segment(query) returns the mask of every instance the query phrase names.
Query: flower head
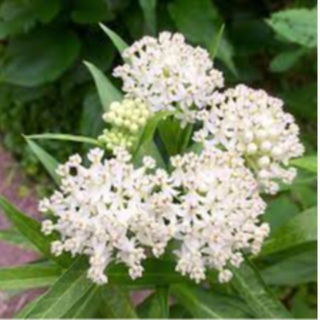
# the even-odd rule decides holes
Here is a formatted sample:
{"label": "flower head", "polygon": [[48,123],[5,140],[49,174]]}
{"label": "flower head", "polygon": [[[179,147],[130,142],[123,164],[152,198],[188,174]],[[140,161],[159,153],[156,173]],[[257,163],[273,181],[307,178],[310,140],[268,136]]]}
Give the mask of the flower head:
{"label": "flower head", "polygon": [[128,62],[114,70],[114,77],[120,77],[123,81],[123,89],[129,97],[138,98],[146,101],[150,104],[152,113],[162,110],[172,111],[176,110],[177,116],[183,124],[195,121],[196,110],[205,107],[213,92],[218,88],[223,87],[223,78],[222,73],[213,68],[213,64],[207,51],[199,47],[195,48],[185,43],[184,37],[180,34],[172,34],[168,32],[162,32],[157,39],[147,36],[136,42],[130,47],[124,51],[123,56]]}
{"label": "flower head", "polygon": [[[168,193],[166,187],[168,177],[162,175],[162,180],[156,180],[149,172],[154,166],[154,161],[149,158],[144,158],[144,165],[136,170],[130,162],[131,158],[129,154],[122,149],[115,149],[116,158],[108,160],[103,160],[103,151],[99,149],[92,149],[87,156],[91,164],[88,168],[81,165],[81,159],[78,155],[70,157],[67,163],[59,167],[58,172],[61,177],[60,191],[56,191],[49,199],[44,199],[40,204],[39,209],[44,212],[50,210],[56,217],[55,223],[49,220],[43,221],[43,233],[48,234],[55,230],[61,234],[61,241],[52,242],[52,252],[58,256],[64,251],[69,252],[73,255],[84,254],[89,256],[90,268],[87,276],[99,285],[108,281],[105,272],[106,267],[113,261],[119,261],[125,263],[129,268],[129,274],[134,279],[142,275],[143,269],[141,262],[146,258],[145,247],[151,246],[158,257],[163,251],[170,238],[170,228],[166,228],[168,222],[158,215],[160,199],[166,196],[169,203],[172,198]],[[156,187],[157,193],[152,192]],[[161,203],[164,207],[167,203]]]}
{"label": "flower head", "polygon": [[204,123],[204,129],[196,136],[198,140],[206,140],[216,145],[221,145],[229,150],[237,152],[246,159],[248,165],[255,173],[256,177],[265,191],[272,193],[278,192],[278,183],[274,180],[280,180],[287,184],[291,184],[296,174],[295,168],[287,168],[290,159],[301,156],[305,150],[299,139],[299,129],[294,120],[293,115],[283,112],[283,102],[279,99],[269,96],[265,91],[252,89],[243,85],[239,85],[233,89],[226,90],[223,94],[216,94],[215,99],[211,102],[212,108],[208,111],[202,111],[198,116]]}
{"label": "flower head", "polygon": [[259,252],[264,239],[268,234],[269,230],[268,224],[260,224],[259,218],[264,212],[266,205],[259,195],[258,186],[251,172],[244,165],[243,160],[234,153],[222,151],[213,147],[206,147],[200,155],[191,153],[176,157],[172,159],[173,171],[172,176],[175,187],[179,192],[177,196],[179,203],[177,213],[177,232],[174,237],[181,243],[180,249],[176,251],[178,258],[177,270],[183,274],[187,274],[193,279],[198,282],[205,279],[205,271],[211,267],[219,271],[219,281],[224,282],[229,281],[232,275],[227,268],[228,262],[238,268],[243,259],[240,250],[248,250],[255,254]]}

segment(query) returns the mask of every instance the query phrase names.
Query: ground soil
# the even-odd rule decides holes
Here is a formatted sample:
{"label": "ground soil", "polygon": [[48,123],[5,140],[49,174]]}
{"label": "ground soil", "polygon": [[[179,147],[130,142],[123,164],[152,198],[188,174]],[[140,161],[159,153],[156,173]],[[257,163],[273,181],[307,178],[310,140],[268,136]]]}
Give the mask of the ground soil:
{"label": "ground soil", "polygon": [[[23,174],[17,162],[13,158],[9,152],[2,147],[0,141],[0,194],[4,196],[22,211],[35,218],[39,218],[39,214],[37,212],[37,198],[34,186],[29,182]],[[24,305],[35,296],[36,293],[32,292],[20,293],[5,293],[0,291],[0,318],[9,318],[19,310]],[[35,253],[17,248],[17,247],[0,242],[0,267],[15,266],[32,261],[32,260],[37,259]],[[0,230],[10,226],[3,213],[0,208]]]}

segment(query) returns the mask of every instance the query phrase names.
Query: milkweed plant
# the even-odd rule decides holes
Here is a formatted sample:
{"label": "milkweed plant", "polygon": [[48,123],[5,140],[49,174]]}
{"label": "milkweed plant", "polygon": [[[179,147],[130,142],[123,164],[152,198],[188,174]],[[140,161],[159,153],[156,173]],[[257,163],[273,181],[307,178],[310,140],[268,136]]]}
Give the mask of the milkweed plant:
{"label": "milkweed plant", "polygon": [[[226,89],[223,73],[215,68],[212,57],[205,49],[188,45],[182,34],[163,32],[157,38],[146,36],[129,46],[111,30],[102,26],[121,54],[124,62],[115,68],[112,75],[122,83],[122,92],[97,68],[89,62],[85,63],[93,76],[104,111],[101,115],[106,127],[96,139],[60,134],[46,134],[27,137],[28,144],[43,163],[57,183],[57,189],[48,197],[39,202],[39,211],[45,216],[41,224],[24,215],[1,197],[1,206],[16,228],[44,256],[40,262],[27,266],[35,278],[21,283],[22,288],[51,286],[50,290],[22,310],[21,316],[27,318],[41,318],[84,317],[85,306],[93,312],[102,289],[114,297],[121,317],[138,317],[138,313],[129,299],[122,301],[128,290],[149,289],[151,294],[144,304],[149,303],[149,310],[158,310],[155,317],[169,317],[168,308],[174,301],[169,296],[176,296],[178,300],[190,290],[211,286],[225,293],[224,303],[233,304],[233,309],[242,310],[239,317],[278,318],[291,316],[265,285],[254,265],[254,258],[269,245],[270,225],[262,219],[267,207],[265,196],[273,197],[286,185],[293,184],[297,171],[291,162],[303,155],[304,147],[299,138],[299,129],[293,116],[286,111],[282,100],[272,96],[262,89],[254,89],[242,84]],[[87,143],[92,146],[86,155],[72,154],[64,164],[60,164],[33,140],[39,138],[69,140]],[[216,302],[208,308],[213,312],[208,317],[223,316]],[[103,304],[112,303],[110,296]],[[14,278],[14,269],[10,276]]]}

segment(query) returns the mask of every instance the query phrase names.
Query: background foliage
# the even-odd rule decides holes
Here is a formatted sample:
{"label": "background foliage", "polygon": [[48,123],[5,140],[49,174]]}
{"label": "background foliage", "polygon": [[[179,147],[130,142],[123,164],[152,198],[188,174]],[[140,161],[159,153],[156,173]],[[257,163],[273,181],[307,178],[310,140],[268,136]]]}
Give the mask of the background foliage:
{"label": "background foliage", "polygon": [[[215,59],[216,66],[225,72],[227,87],[240,82],[265,89],[269,92],[284,99],[287,111],[295,115],[301,128],[302,138],[309,154],[314,155],[317,151],[317,88],[316,84],[317,68],[317,15],[316,2],[309,0],[213,0],[22,0],[2,0],[0,4],[0,129],[3,133],[5,144],[20,158],[28,173],[35,175],[39,169],[21,135],[48,132],[59,132],[95,136],[101,132],[101,106],[90,75],[81,61],[90,61],[108,74],[121,60],[112,43],[98,26],[98,22],[102,22],[123,37],[128,44],[146,34],[156,35],[161,30],[181,31],[191,43],[207,48]],[[314,158],[309,158],[310,162],[296,163],[300,168],[299,176],[292,187],[286,188],[275,198],[270,196],[268,210],[265,218],[271,225],[272,237],[256,263],[265,281],[296,318],[316,318],[317,243],[316,234],[317,218],[316,214],[317,194],[315,185],[317,169],[314,165]],[[85,317],[89,311],[94,314],[101,298],[104,302],[104,308],[99,310],[100,316],[133,317],[138,313],[140,317],[164,317],[168,315],[167,291],[160,282],[160,288],[135,311],[123,291],[116,302],[110,298],[116,293],[117,287],[102,290],[82,283],[83,273],[66,272],[61,281],[55,282],[62,271],[55,264],[27,266],[28,270],[19,270],[23,280],[17,288],[16,277],[10,282],[11,270],[0,270],[0,288],[26,289],[36,282],[43,286],[55,283],[50,295],[42,301],[31,315],[47,317]],[[170,317],[249,317],[263,311],[263,302],[259,310],[249,310],[242,300],[250,301],[250,296],[238,298],[232,288],[215,283],[211,290],[178,283],[170,287],[170,292],[176,296],[177,303],[170,307]],[[61,161],[74,147],[58,141],[43,141],[44,148]],[[77,302],[72,310],[64,310],[66,303],[60,304],[57,298],[63,291],[65,299],[72,299]],[[235,278],[235,287],[246,290],[241,271]],[[65,286],[78,280],[81,290],[66,290]],[[38,227],[32,224],[24,236],[35,235]],[[50,299],[56,302],[50,310],[44,307]],[[218,51],[214,51],[224,25],[224,29]],[[26,221],[15,219],[15,225],[27,225]],[[263,313],[264,317],[279,315],[271,307],[272,314]],[[3,232],[0,237],[14,239]],[[252,281],[248,282],[253,289],[257,284]],[[39,251],[48,252],[48,248],[42,247]],[[33,150],[37,147],[28,141]]]}

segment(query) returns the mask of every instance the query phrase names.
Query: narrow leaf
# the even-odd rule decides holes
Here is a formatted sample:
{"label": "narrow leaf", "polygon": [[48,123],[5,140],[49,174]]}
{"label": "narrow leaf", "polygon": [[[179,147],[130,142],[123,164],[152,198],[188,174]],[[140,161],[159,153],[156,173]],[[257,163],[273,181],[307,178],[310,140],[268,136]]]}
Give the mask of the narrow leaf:
{"label": "narrow leaf", "polygon": [[25,136],[28,145],[38,159],[43,165],[46,169],[49,174],[58,185],[60,181],[60,179],[58,175],[57,176],[56,170],[58,166],[58,163],[56,159],[55,159],[48,153],[38,145],[38,144],[26,137]]}
{"label": "narrow leaf", "polygon": [[43,140],[41,139],[58,140],[69,141],[73,142],[86,143],[98,146],[100,146],[99,142],[95,139],[83,136],[72,135],[68,134],[58,134],[50,133],[47,133],[43,134],[37,134],[25,136],[29,139],[36,139]]}
{"label": "narrow leaf", "polygon": [[102,310],[104,317],[109,318],[115,318],[119,319],[120,318],[124,319],[131,318],[138,318],[134,307],[131,301],[127,292],[124,288],[120,288],[114,285],[106,285],[102,290]]}
{"label": "narrow leaf", "polygon": [[210,58],[214,61],[216,57],[218,51],[222,38],[224,32],[225,26],[226,25],[222,24],[217,35],[214,40],[211,48],[210,49]]}
{"label": "narrow leaf", "polygon": [[101,23],[99,24],[102,29],[108,36],[111,40],[121,55],[122,55],[123,52],[128,46],[124,40],[122,38],[109,28]]}
{"label": "narrow leaf", "polygon": [[90,289],[86,295],[81,299],[78,302],[66,315],[61,318],[68,319],[89,319],[94,318],[94,316],[97,310],[100,306],[102,301],[101,302],[100,292],[101,288],[98,286],[94,286],[94,287]]}
{"label": "narrow leaf", "polygon": [[289,318],[293,318],[290,314],[281,303],[274,296],[263,281],[261,276],[253,264],[247,258],[240,268],[232,268],[233,275],[233,279],[231,283],[236,290],[237,290],[239,294],[247,304],[247,305],[252,311],[256,318],[261,318],[271,319]]}
{"label": "narrow leaf", "polygon": [[280,261],[265,268],[260,272],[265,282],[270,285],[285,286],[295,286],[303,284],[317,281],[317,248],[310,248],[312,249],[302,251],[294,254],[290,256],[284,258]]}
{"label": "narrow leaf", "polygon": [[102,105],[104,109],[104,111],[108,111],[111,103],[115,101],[121,101],[122,99],[122,95],[118,90],[103,73],[103,72],[98,69],[97,67],[92,64],[88,62],[84,62],[87,67],[91,73],[95,82]]}
{"label": "narrow leaf", "polygon": [[23,266],[6,268],[0,268],[0,290],[23,290],[33,288],[45,287],[53,284],[56,280],[61,274],[62,270],[58,266],[50,264],[32,264]]}
{"label": "narrow leaf", "polygon": [[85,268],[86,264],[84,259],[79,258],[74,263],[57,281],[46,294],[44,294],[25,316],[26,319],[59,319],[63,317],[87,294],[94,285],[87,277]]}
{"label": "narrow leaf", "polygon": [[317,241],[317,207],[314,207],[303,212],[297,215],[284,225],[277,230],[274,234],[271,239],[268,240],[262,250],[261,254],[269,254],[288,249],[295,246],[303,244],[308,242]]}
{"label": "narrow leaf", "polygon": [[317,166],[318,164],[317,155],[312,155],[314,156],[309,156],[297,159],[292,160],[290,163],[295,166],[309,171],[317,173]]}
{"label": "narrow leaf", "polygon": [[177,285],[172,285],[170,291],[176,297],[179,303],[195,318],[206,318],[221,319],[225,318],[229,319],[234,318],[243,318],[243,319],[251,317],[248,308],[240,300],[235,297],[224,294],[213,293],[194,285],[179,284]]}
{"label": "narrow leaf", "polygon": [[140,318],[155,319],[167,319],[169,316],[169,305],[168,307],[169,299],[169,292],[168,287],[158,287],[155,292],[148,297],[138,308]]}
{"label": "narrow leaf", "polygon": [[139,3],[142,9],[144,15],[145,25],[145,34],[148,34],[154,36],[156,35],[156,28],[157,30],[156,23],[156,10],[157,0],[139,0]]}
{"label": "narrow leaf", "polygon": [[121,264],[117,265],[111,265],[107,270],[107,274],[110,284],[124,285],[128,286],[129,285],[157,286],[164,286],[169,285],[174,283],[178,283],[189,282],[188,278],[183,276],[179,273],[175,271],[175,262],[173,261],[154,259],[147,259],[143,264],[144,270],[143,277],[133,280],[129,276],[127,267]]}
{"label": "narrow leaf", "polygon": [[41,228],[41,224],[37,221],[29,217],[21,212],[0,195],[0,207],[3,211],[8,219],[19,231],[25,238],[43,253],[43,255],[57,263],[62,266],[68,266],[70,263],[70,257],[64,254],[58,257],[51,254],[51,242],[57,238],[54,235],[46,236],[42,233]]}
{"label": "narrow leaf", "polygon": [[155,132],[158,126],[160,121],[165,119],[169,116],[174,114],[174,112],[168,111],[163,111],[157,113],[153,115],[151,119],[148,120],[146,125],[142,132],[134,152],[134,156],[138,153],[140,148],[145,144],[147,144],[151,141],[153,140]]}
{"label": "narrow leaf", "polygon": [[3,241],[21,248],[23,249],[32,250],[37,250],[37,248],[27,239],[15,228],[9,228],[0,231],[0,241]]}

